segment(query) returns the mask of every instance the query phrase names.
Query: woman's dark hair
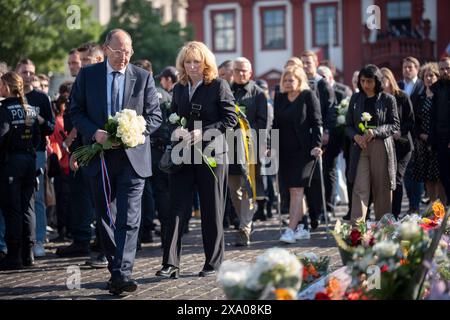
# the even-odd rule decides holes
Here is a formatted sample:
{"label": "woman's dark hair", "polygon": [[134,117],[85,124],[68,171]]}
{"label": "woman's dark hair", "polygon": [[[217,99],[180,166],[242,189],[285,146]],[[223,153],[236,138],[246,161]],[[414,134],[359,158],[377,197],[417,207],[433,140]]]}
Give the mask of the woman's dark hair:
{"label": "woman's dark hair", "polygon": [[59,95],[57,99],[54,102],[54,112],[57,116],[62,115],[64,110],[63,111],[63,107],[68,101],[68,99],[63,95]]}
{"label": "woman's dark hair", "polygon": [[363,77],[373,79],[375,80],[375,94],[377,94],[383,91],[382,86],[382,74],[380,70],[376,65],[370,64],[362,68],[359,73],[358,78],[358,89],[362,92],[364,92],[360,82],[362,76]]}

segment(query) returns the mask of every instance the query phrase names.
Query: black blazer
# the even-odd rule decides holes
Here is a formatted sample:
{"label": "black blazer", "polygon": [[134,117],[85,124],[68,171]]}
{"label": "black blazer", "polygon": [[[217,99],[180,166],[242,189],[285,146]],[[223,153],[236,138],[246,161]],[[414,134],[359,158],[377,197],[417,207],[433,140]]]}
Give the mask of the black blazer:
{"label": "black blazer", "polygon": [[233,93],[237,104],[246,106],[245,114],[252,128],[258,131],[260,129],[266,129],[267,125],[267,99],[263,91],[258,87],[254,81],[250,80],[243,88],[243,90],[239,90],[237,85],[233,84],[231,87]]}
{"label": "black blazer", "polygon": [[[191,120],[191,114],[192,104],[201,105],[200,116],[198,120],[202,122],[203,135],[209,129],[217,129],[223,134],[219,137],[215,137],[216,144],[210,144],[211,147],[215,148],[215,154],[225,153],[228,150],[226,146],[222,144],[225,140],[224,134],[227,129],[233,129],[237,123],[237,115],[235,111],[235,107],[234,98],[229,85],[227,81],[217,78],[208,84],[202,83],[197,89],[189,102],[189,87],[180,83],[176,84],[173,90],[173,94],[171,108],[171,112],[175,112],[181,117]],[[194,128],[192,121],[188,121],[188,130],[192,131]],[[203,141],[203,147],[209,144],[207,141]],[[225,149],[220,148],[225,147]]]}
{"label": "black blazer", "polygon": [[[414,114],[416,114],[419,107],[419,104],[420,98],[425,92],[425,86],[422,80],[418,79],[415,84],[413,88],[412,92],[410,96],[410,99],[412,103]],[[404,80],[399,80],[401,81],[398,81],[399,88],[404,91],[405,87],[405,83]]]}
{"label": "black blazer", "polygon": [[400,123],[401,140],[406,139],[407,141],[394,140],[395,144],[397,155],[402,156],[413,150],[414,146],[411,133],[413,131],[415,124],[415,118],[412,104],[410,99],[405,92],[401,91],[399,94],[395,95],[397,105],[397,109]]}
{"label": "black blazer", "polygon": [[[130,64],[126,67],[123,100],[122,107],[135,110],[138,115],[142,115],[146,121],[147,125],[145,134],[146,138],[145,143],[134,148],[124,149],[131,164],[138,175],[145,178],[152,175],[151,166],[151,152],[149,135],[153,133],[160,125],[162,120],[157,93],[152,76],[145,70]],[[77,77],[72,90],[70,112],[71,119],[74,125],[81,134],[84,144],[91,144],[96,130],[103,128],[108,118],[107,107],[107,81],[106,77],[107,69],[106,62],[91,65],[81,69]],[[91,176],[95,176],[100,171],[100,162],[98,157],[88,163],[86,173]]]}
{"label": "black blazer", "polygon": [[[315,93],[310,90],[303,90],[298,98],[298,105],[295,122],[299,125],[295,128],[298,144],[309,153],[314,147],[321,147],[322,133],[321,135],[322,120],[320,103]],[[287,98],[287,94],[283,93],[277,95],[274,102],[274,118],[273,129],[279,129],[278,111],[281,105],[285,105]]]}

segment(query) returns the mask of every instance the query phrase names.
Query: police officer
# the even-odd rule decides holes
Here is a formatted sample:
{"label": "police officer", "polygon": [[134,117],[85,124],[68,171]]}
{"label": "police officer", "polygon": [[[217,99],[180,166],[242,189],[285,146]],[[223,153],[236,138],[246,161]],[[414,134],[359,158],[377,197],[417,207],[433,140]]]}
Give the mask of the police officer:
{"label": "police officer", "polygon": [[[159,103],[162,114],[162,122],[160,127],[150,137],[151,144],[152,166],[153,175],[146,179],[143,195],[142,204],[142,218],[140,232],[140,241],[143,243],[153,242],[152,231],[154,227],[155,210],[157,212],[161,227],[160,236],[161,234],[161,245],[164,246],[164,230],[167,223],[167,219],[169,212],[169,206],[170,202],[169,193],[169,181],[168,174],[159,169],[159,163],[165,151],[166,146],[170,144],[170,132],[168,120],[172,99],[172,92],[173,86],[178,82],[178,72],[175,67],[168,66],[158,75],[155,78],[160,81],[161,87],[156,87],[159,100]],[[147,60],[137,60],[134,64],[145,69],[151,73],[153,73],[151,62]]]}
{"label": "police officer", "polygon": [[9,72],[0,77],[0,96],[7,98],[1,101],[0,112],[0,206],[5,217],[6,229],[5,239],[8,247],[8,253],[5,258],[0,261],[0,270],[13,269],[19,269],[33,264],[33,248],[35,237],[35,217],[32,198],[34,194],[36,175],[36,148],[40,140],[40,132],[38,124],[38,114],[35,108],[28,105],[25,97],[23,80],[16,72]]}

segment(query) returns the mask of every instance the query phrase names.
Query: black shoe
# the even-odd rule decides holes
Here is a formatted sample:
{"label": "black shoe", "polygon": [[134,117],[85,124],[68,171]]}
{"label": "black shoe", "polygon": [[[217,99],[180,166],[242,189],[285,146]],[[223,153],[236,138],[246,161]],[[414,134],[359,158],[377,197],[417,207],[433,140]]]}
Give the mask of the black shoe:
{"label": "black shoe", "polygon": [[155,275],[158,276],[169,278],[175,278],[175,279],[179,278],[179,268],[171,265],[165,265],[167,266],[163,266],[163,268],[158,271],[157,271]]}
{"label": "black shoe", "polygon": [[215,270],[209,270],[203,269],[203,270],[199,272],[199,277],[206,277],[211,276],[216,274]]}
{"label": "black shoe", "polygon": [[35,265],[34,264],[34,257],[33,246],[29,247],[31,248],[24,248],[22,252],[22,258],[23,266],[27,267]]}
{"label": "black shoe", "polygon": [[86,262],[85,264],[90,266],[93,268],[106,268],[108,265],[108,261],[103,253],[99,253],[95,258],[93,257],[91,257],[91,259],[87,261]]}
{"label": "black shoe", "polygon": [[131,279],[129,280],[117,279],[119,280],[111,280],[111,282],[109,286],[109,292],[115,295],[119,295],[125,292],[129,293],[134,292],[137,290],[138,285],[136,281]]}
{"label": "black shoe", "polygon": [[311,224],[311,230],[313,231],[317,229],[319,225],[319,221],[315,219],[311,219],[310,226]]}
{"label": "black shoe", "polygon": [[111,287],[113,281],[111,277],[107,282],[105,286],[105,290],[109,290],[108,291],[112,288]]}
{"label": "black shoe", "polygon": [[90,251],[89,250],[89,246],[87,245],[80,244],[73,242],[73,243],[66,247],[59,248],[56,250],[56,254],[60,257],[76,257],[85,256],[89,255]]}
{"label": "black shoe", "polygon": [[153,243],[153,240],[152,231],[150,230],[146,231],[144,231],[141,238],[141,243]]}

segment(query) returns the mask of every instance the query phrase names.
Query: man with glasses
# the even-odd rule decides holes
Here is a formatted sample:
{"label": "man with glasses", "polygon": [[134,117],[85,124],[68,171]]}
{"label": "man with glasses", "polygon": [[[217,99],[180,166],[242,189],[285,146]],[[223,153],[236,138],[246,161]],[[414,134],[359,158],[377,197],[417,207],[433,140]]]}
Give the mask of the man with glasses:
{"label": "man with glasses", "polygon": [[107,203],[104,196],[99,156],[93,158],[86,167],[86,173],[90,178],[97,218],[101,223],[99,227],[100,239],[106,256],[111,277],[108,283],[108,288],[111,293],[118,295],[124,292],[135,292],[138,284],[131,278],[136,251],[138,234],[141,217],[141,200],[145,179],[152,175],[151,166],[150,136],[160,125],[162,120],[154,81],[150,73],[143,69],[128,63],[133,53],[131,36],[123,29],[114,29],[108,33],[103,48],[107,58],[104,62],[91,65],[81,69],[73,88],[71,102],[71,117],[74,125],[81,134],[84,144],[98,143],[103,144],[107,142],[108,133],[102,129],[108,118],[125,108],[134,110],[146,120],[145,143],[129,149],[117,147],[103,152],[110,184],[111,204]]}

